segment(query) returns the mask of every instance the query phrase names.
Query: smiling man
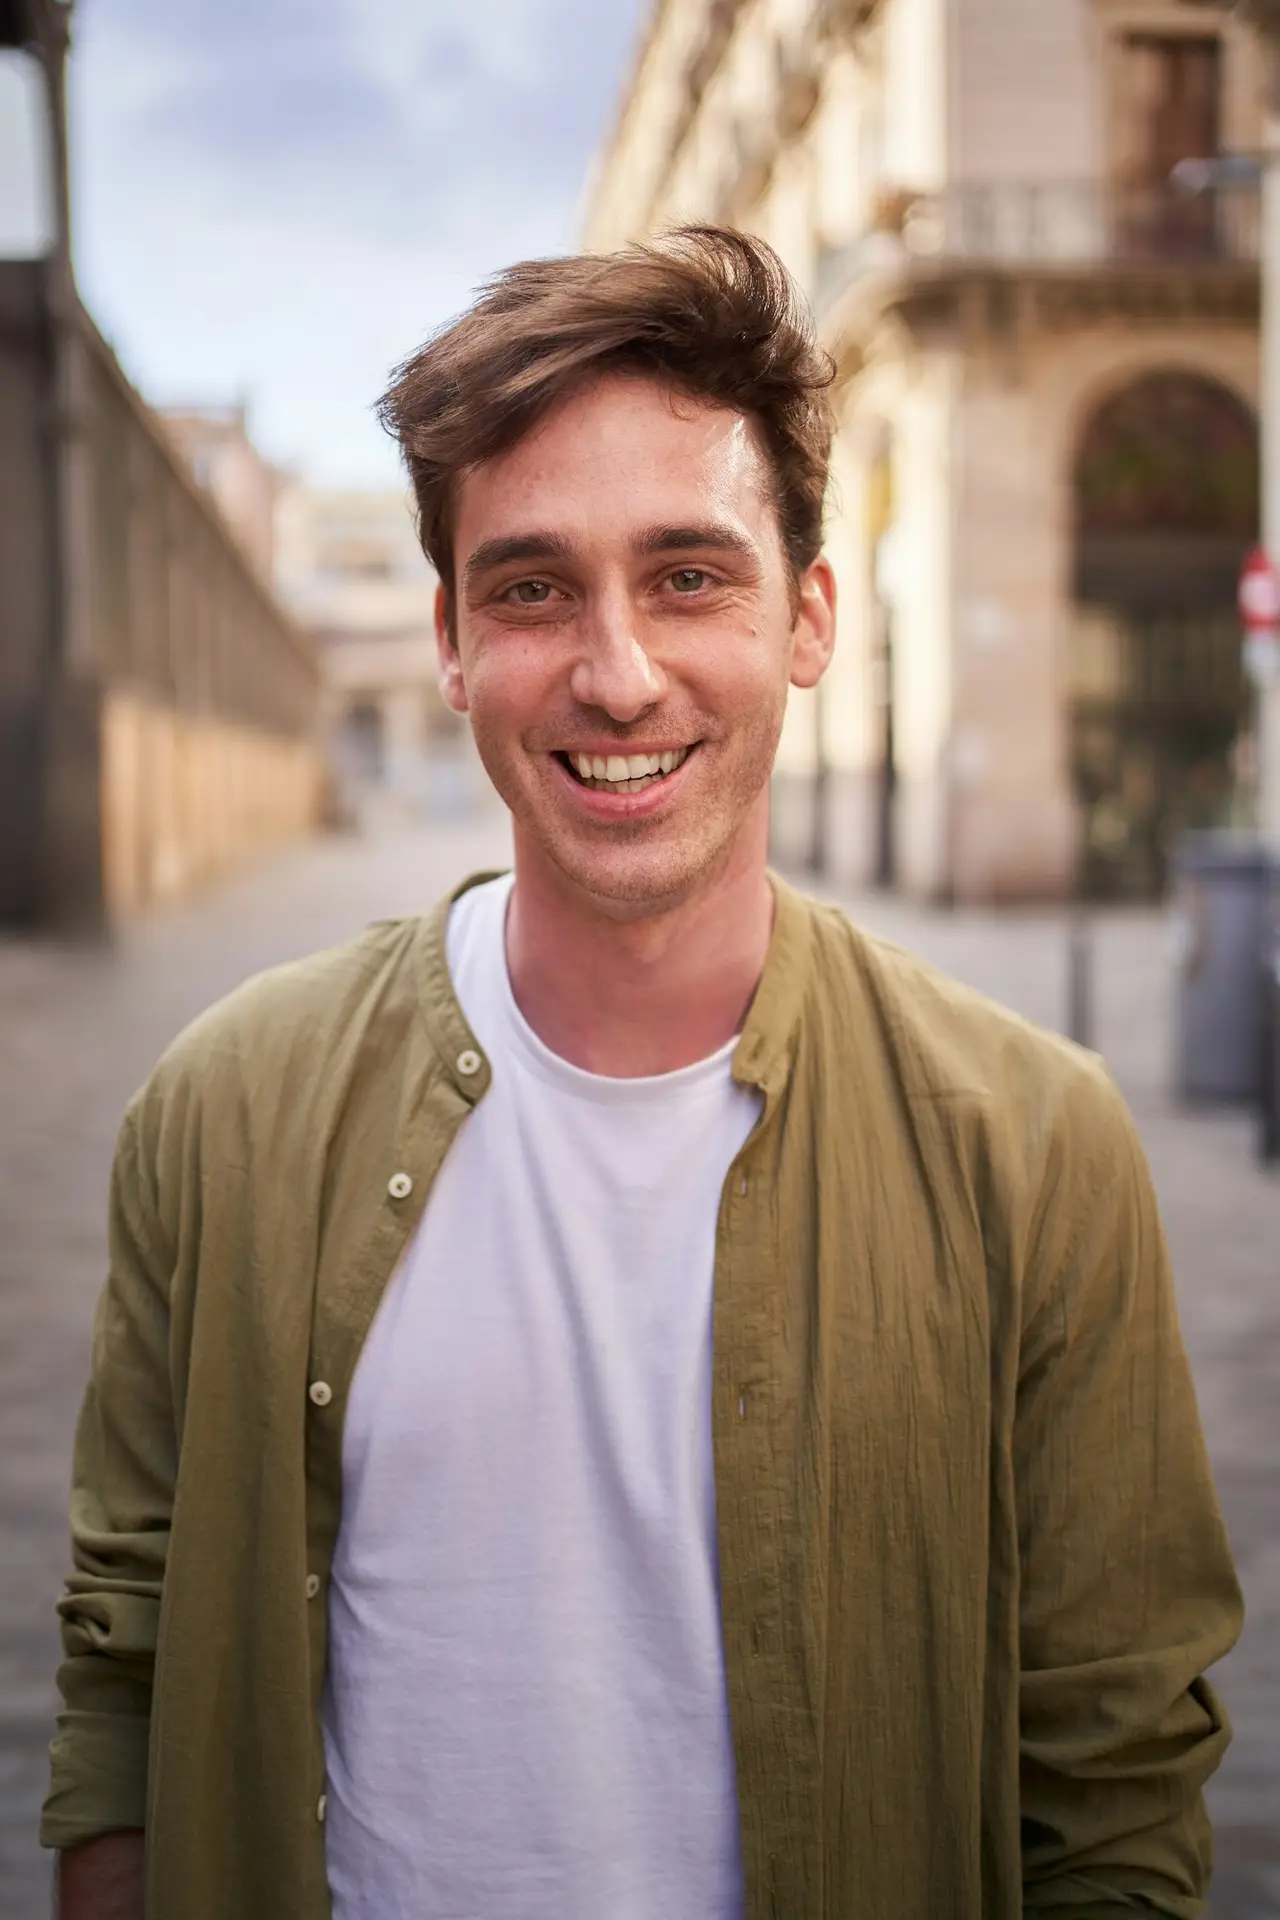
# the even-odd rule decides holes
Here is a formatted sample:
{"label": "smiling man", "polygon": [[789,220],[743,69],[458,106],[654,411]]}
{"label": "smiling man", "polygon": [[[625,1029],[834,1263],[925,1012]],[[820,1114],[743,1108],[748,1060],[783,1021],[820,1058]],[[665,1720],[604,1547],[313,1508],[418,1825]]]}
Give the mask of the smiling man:
{"label": "smiling man", "polygon": [[767,873],[768,783],[789,687],[818,681],[834,640],[834,581],[819,549],[831,427],[827,368],[778,260],[742,235],[696,229],[645,250],[516,266],[400,370],[383,408],[406,453],[439,589],[440,674],[515,822],[514,873],[469,881],[431,913],[250,983],[180,1037],[126,1116],[113,1183],[111,1260],[77,1450],[60,1721],[43,1837],[59,1849],[66,1920],[549,1920],[978,1920],[1200,1911],[1211,1851],[1200,1791],[1228,1737],[1204,1671],[1235,1639],[1240,1603],[1203,1450],[1151,1188],[1128,1116],[1098,1063],[864,936]]}

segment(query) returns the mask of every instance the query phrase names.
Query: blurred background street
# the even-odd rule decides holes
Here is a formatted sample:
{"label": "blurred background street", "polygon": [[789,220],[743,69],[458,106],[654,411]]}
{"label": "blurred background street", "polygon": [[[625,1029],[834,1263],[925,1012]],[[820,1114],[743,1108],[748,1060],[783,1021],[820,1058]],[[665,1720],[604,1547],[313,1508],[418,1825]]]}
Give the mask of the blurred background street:
{"label": "blurred background street", "polygon": [[[196,1012],[254,970],[355,935],[370,919],[420,910],[465,872],[507,862],[506,819],[485,809],[469,820],[434,824],[385,818],[367,835],[337,835],[276,856],[193,903],[128,928],[112,951],[0,942],[0,1220],[0,1536],[6,1544],[0,1592],[0,1920],[44,1920],[48,1867],[33,1843],[51,1721],[56,1640],[52,1604],[67,1569],[64,1509],[73,1416],[85,1378],[91,1313],[104,1270],[104,1187],[120,1111],[167,1041]],[[1097,934],[1097,1041],[1139,1119],[1164,1211],[1205,1424],[1250,1608],[1247,1636],[1218,1674],[1238,1737],[1214,1791],[1220,1862],[1214,1920],[1275,1920],[1280,1914],[1280,1838],[1275,1767],[1280,1741],[1280,1289],[1276,1284],[1280,1178],[1254,1166],[1248,1118],[1226,1112],[1183,1112],[1169,1098],[1168,1042],[1171,971],[1167,918],[1153,909],[1128,909],[1103,920]],[[1066,1001],[1065,918],[1057,911],[938,913],[875,895],[848,903],[855,918],[1046,1025],[1061,1028]]]}
{"label": "blurred background street", "polygon": [[[33,1846],[49,1728],[69,1446],[103,1260],[105,1178],[121,1107],[176,1030],[248,973],[423,904],[507,845],[464,729],[437,694],[431,573],[375,402],[394,365],[515,257],[622,245],[688,219],[746,227],[777,247],[811,308],[834,369],[837,423],[827,549],[839,583],[839,647],[829,676],[791,701],[772,793],[776,859],[861,920],[1051,1028],[1070,1025],[1069,925],[1092,914],[1092,1036],[1137,1113],[1163,1204],[1207,1431],[1251,1609],[1246,1639],[1219,1675],[1238,1737],[1213,1796],[1220,1843],[1214,1920],[1280,1920],[1280,1175],[1255,1154],[1266,1077],[1260,958],[1280,926],[1280,0],[469,0],[256,0],[252,9],[215,0],[0,0],[0,1920],[44,1916],[47,1873]],[[1196,1070],[1226,1097],[1192,1105],[1178,1025],[1197,994]]]}

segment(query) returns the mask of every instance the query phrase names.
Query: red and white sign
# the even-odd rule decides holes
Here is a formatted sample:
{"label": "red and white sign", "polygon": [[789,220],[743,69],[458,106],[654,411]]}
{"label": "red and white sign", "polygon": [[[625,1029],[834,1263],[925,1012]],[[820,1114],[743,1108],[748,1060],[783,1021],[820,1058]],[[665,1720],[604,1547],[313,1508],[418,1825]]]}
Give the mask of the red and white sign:
{"label": "red and white sign", "polygon": [[1249,554],[1242,569],[1238,585],[1238,609],[1245,629],[1244,664],[1246,675],[1258,687],[1264,686],[1280,678],[1280,571],[1262,547],[1256,546]]}
{"label": "red and white sign", "polygon": [[1238,584],[1238,606],[1242,622],[1249,631],[1262,629],[1280,632],[1280,571],[1262,547],[1254,546],[1243,565]]}

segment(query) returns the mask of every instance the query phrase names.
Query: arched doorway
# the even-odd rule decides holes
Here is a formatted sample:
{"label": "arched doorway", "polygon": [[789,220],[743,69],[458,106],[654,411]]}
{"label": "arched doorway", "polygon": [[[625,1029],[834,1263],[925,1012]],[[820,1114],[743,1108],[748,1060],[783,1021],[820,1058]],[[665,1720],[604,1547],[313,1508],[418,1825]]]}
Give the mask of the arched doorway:
{"label": "arched doorway", "polygon": [[1238,745],[1249,714],[1234,593],[1241,561],[1257,537],[1259,505],[1258,433],[1253,414],[1227,387],[1196,374],[1170,371],[1146,374],[1104,402],[1088,421],[1075,462],[1074,610],[1068,664],[1073,776],[1082,814],[1082,885],[1095,898],[1156,898],[1164,889],[1170,851],[1181,831],[1229,822],[1237,805]]}

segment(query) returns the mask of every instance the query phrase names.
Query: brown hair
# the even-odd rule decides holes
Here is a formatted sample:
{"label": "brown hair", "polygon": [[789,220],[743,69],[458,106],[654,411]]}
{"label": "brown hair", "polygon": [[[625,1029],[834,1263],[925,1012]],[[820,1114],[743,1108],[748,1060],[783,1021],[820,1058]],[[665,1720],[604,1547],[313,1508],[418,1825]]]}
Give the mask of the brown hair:
{"label": "brown hair", "polygon": [[819,553],[832,431],[829,397],[833,366],[815,342],[812,321],[781,260],[765,243],[734,230],[692,226],[675,230],[653,245],[633,245],[618,253],[532,260],[513,265],[487,283],[476,303],[398,367],[377,409],[384,427],[399,440],[416,496],[420,543],[452,594],[452,514],[456,482],[466,471],[515,447],[557,401],[599,374],[611,370],[649,374],[695,400],[740,411],[758,423],[770,463],[784,549],[797,577]]}

